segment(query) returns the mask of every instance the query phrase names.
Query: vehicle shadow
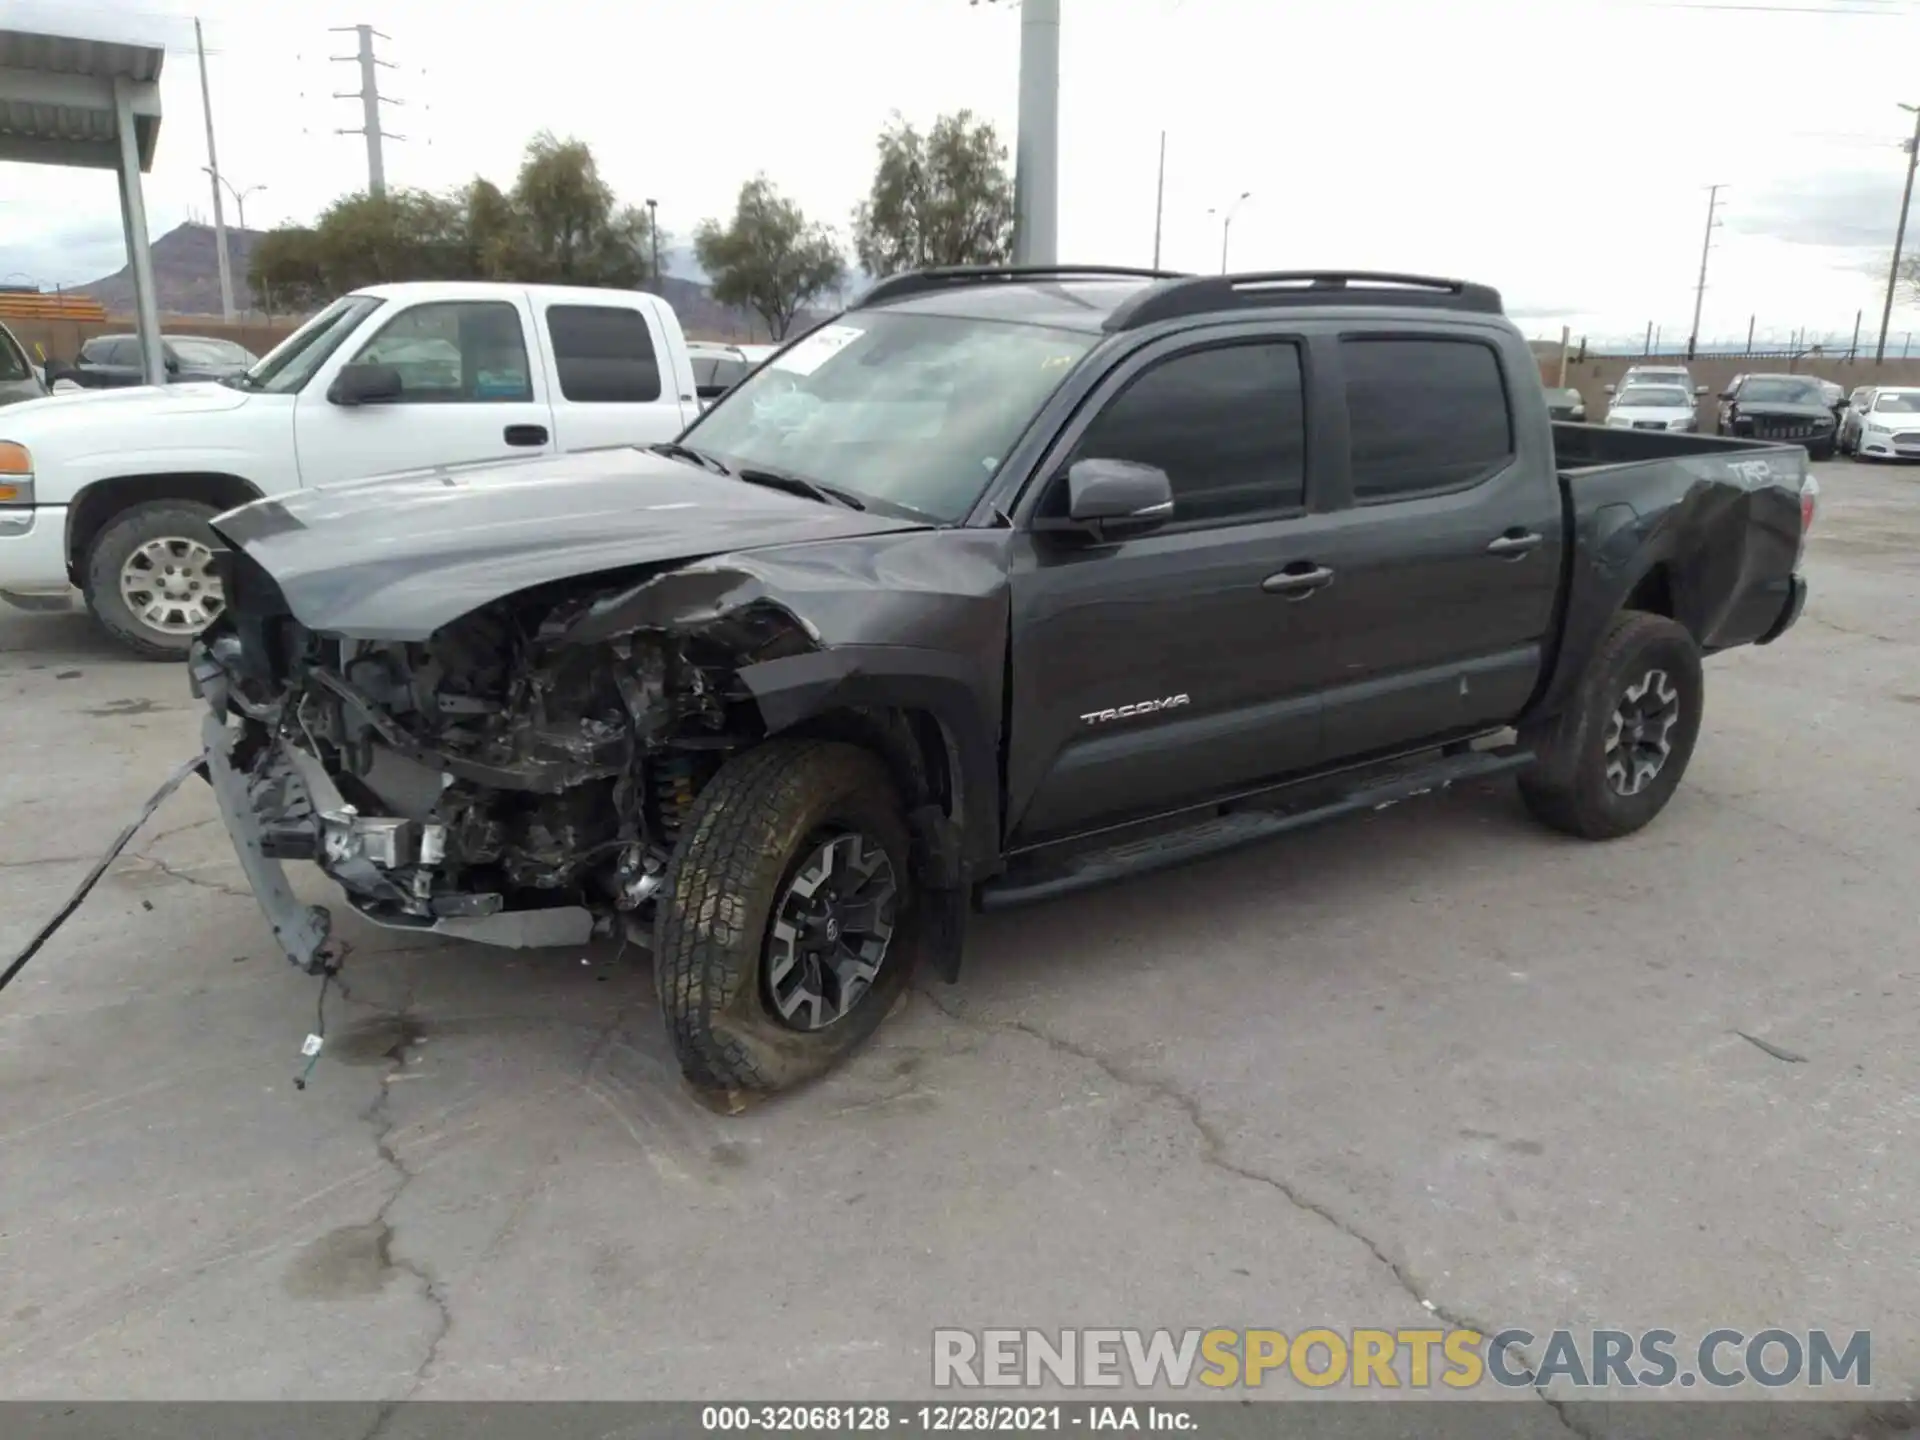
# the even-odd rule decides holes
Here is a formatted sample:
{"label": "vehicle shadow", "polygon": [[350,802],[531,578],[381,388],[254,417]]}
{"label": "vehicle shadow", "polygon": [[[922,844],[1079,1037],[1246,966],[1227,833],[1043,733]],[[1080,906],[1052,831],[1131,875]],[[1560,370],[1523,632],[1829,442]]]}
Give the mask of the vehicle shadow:
{"label": "vehicle shadow", "polygon": [[134,657],[107,635],[79,605],[67,612],[22,611],[0,601],[0,655],[30,654],[53,660],[85,660],[97,663],[107,661],[164,669],[167,662],[149,662]]}

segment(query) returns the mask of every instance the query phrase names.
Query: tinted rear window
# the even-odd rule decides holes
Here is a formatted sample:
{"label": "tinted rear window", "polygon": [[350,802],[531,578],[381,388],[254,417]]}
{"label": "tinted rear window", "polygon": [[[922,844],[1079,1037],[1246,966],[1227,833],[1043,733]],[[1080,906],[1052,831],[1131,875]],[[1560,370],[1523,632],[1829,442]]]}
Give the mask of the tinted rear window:
{"label": "tinted rear window", "polygon": [[1489,345],[1470,340],[1361,338],[1342,342],[1350,421],[1352,478],[1356,498],[1362,501],[1456,488],[1483,480],[1513,456],[1513,435],[1507,394],[1497,354]]}
{"label": "tinted rear window", "polygon": [[555,357],[557,378],[563,398],[574,403],[641,403],[659,400],[662,390],[659,368],[646,318],[636,310],[614,307],[556,305],[547,310],[547,323]]}

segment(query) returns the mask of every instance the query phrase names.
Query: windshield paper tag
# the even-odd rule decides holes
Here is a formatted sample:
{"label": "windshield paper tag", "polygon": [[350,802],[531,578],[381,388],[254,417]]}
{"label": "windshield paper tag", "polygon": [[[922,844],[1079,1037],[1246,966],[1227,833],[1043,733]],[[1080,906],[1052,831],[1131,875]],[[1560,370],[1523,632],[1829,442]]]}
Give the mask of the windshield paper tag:
{"label": "windshield paper tag", "polygon": [[829,359],[867,333],[858,327],[843,325],[827,325],[821,327],[769,362],[769,367],[809,376]]}

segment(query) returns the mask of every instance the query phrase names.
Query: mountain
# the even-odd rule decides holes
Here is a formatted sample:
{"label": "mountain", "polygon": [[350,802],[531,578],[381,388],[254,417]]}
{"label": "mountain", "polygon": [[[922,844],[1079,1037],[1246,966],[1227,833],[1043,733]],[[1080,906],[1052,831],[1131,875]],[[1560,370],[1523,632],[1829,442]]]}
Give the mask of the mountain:
{"label": "mountain", "polygon": [[[222,313],[215,232],[212,226],[185,222],[150,243],[158,308],[162,314],[217,316]],[[255,307],[246,279],[253,250],[265,233],[228,226],[227,237],[235,303],[243,312]],[[99,300],[110,314],[131,315],[135,308],[131,266],[125,266],[111,275],[77,288],[77,292]]]}

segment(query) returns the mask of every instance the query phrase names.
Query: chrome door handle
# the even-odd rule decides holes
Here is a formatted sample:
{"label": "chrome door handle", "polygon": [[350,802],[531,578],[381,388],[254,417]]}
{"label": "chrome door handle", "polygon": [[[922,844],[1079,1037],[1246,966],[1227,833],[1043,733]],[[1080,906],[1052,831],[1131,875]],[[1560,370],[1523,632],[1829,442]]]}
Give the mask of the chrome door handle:
{"label": "chrome door handle", "polygon": [[1266,578],[1260,587],[1267,593],[1280,594],[1290,599],[1302,599],[1329,585],[1334,579],[1334,571],[1322,565],[1304,569],[1286,569]]}
{"label": "chrome door handle", "polygon": [[1488,553],[1505,558],[1519,558],[1530,552],[1542,542],[1543,537],[1536,533],[1504,534],[1489,542],[1486,548]]}

